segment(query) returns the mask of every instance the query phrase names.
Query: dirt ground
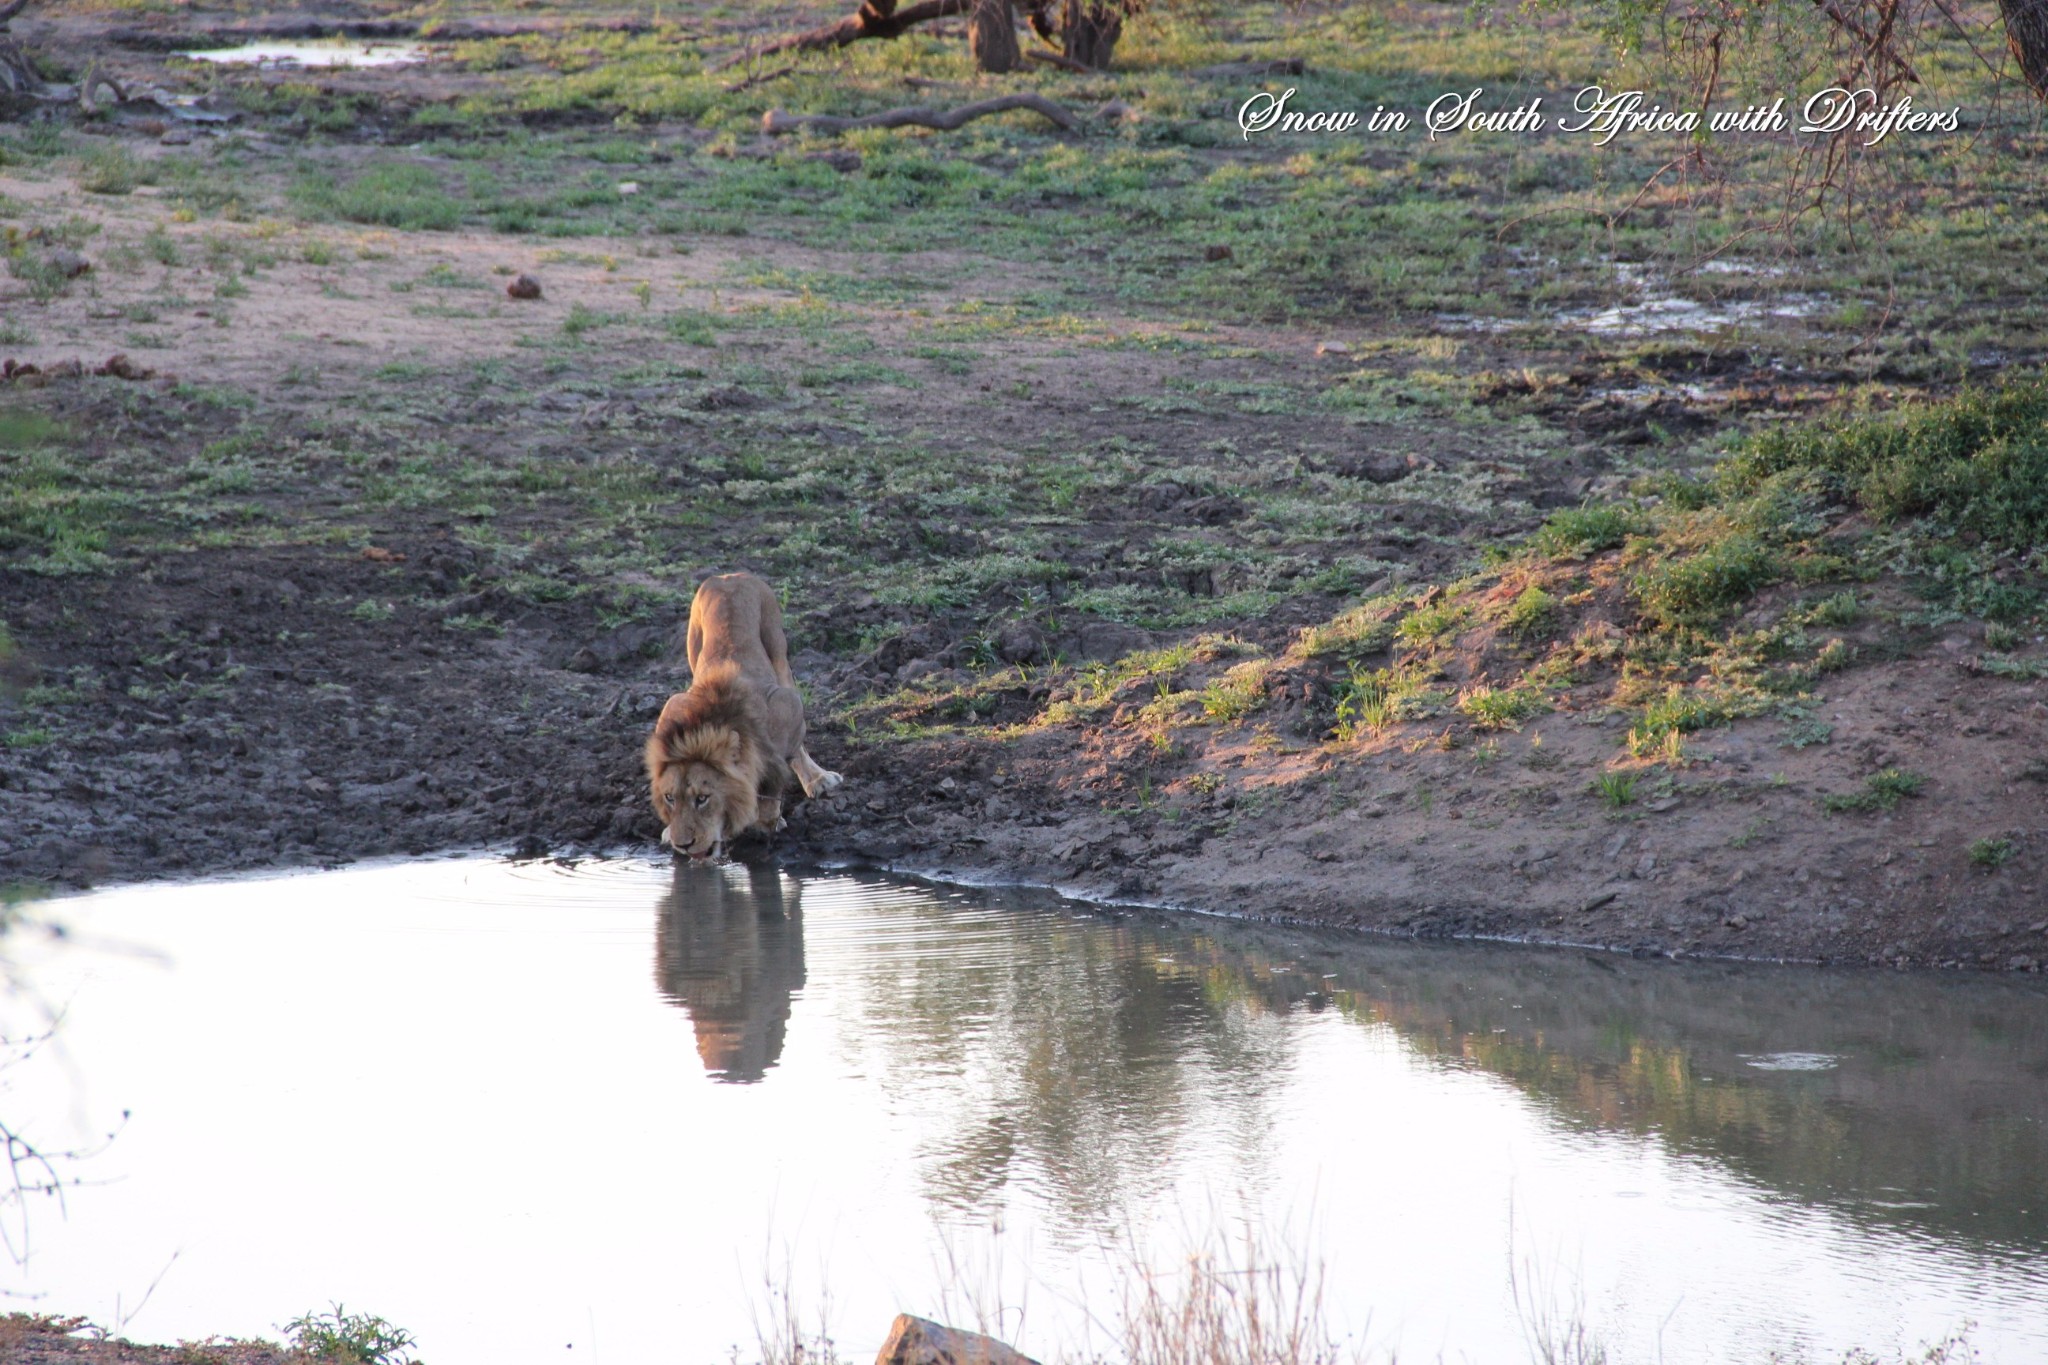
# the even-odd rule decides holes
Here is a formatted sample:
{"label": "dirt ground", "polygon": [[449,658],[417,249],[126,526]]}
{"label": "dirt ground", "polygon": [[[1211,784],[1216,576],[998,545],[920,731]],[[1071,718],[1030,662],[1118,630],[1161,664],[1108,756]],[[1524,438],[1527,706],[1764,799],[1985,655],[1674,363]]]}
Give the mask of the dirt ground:
{"label": "dirt ground", "polygon": [[[1791,743],[1782,718],[1762,716],[1692,735],[1685,768],[1612,807],[1587,790],[1615,753],[1623,716],[1588,694],[1489,739],[1423,728],[1333,743],[1328,675],[1283,676],[1263,714],[1154,745],[1118,725],[1045,717],[1079,666],[1215,631],[1271,650],[1377,585],[1429,580],[1637,471],[1649,434],[1703,430],[1755,410],[1793,416],[1822,402],[1828,383],[1772,364],[1667,347],[1670,387],[1645,399],[1601,370],[1597,344],[1560,336],[1546,348],[1479,332],[1432,350],[1474,373],[1575,372],[1543,401],[1483,429],[1387,416],[1363,427],[1313,405],[1275,412],[1139,402],[1196,373],[1209,394],[1253,391],[1283,365],[1316,385],[1396,332],[1377,323],[1207,326],[1198,360],[1153,342],[1186,337],[1141,302],[1100,300],[1086,321],[1118,344],[1086,350],[1055,329],[994,328],[974,368],[838,401],[800,383],[764,393],[739,366],[912,351],[932,317],[1025,292],[960,249],[891,256],[890,277],[922,282],[914,301],[840,299],[815,331],[720,336],[725,367],[623,379],[635,362],[688,349],[628,330],[652,297],[728,315],[812,307],[809,279],[859,279],[863,258],[765,237],[584,236],[569,243],[496,232],[240,226],[191,219],[168,189],[90,195],[65,173],[0,170],[0,192],[30,216],[90,223],[92,253],[155,251],[160,265],[95,270],[90,287],[34,303],[34,339],[0,348],[39,373],[14,383],[15,400],[105,450],[152,447],[185,462],[253,430],[302,452],[297,486],[236,491],[263,534],[222,534],[167,492],[150,515],[194,517],[182,535],[138,542],[111,572],[48,572],[0,563],[0,612],[18,650],[10,677],[48,712],[0,754],[0,880],[66,888],[482,846],[533,857],[652,845],[637,755],[661,700],[686,682],[676,645],[689,582],[715,571],[755,567],[782,587],[820,760],[848,776],[842,793],[799,809],[779,856],[971,880],[1047,883],[1079,896],[1428,936],[1480,936],[1663,954],[2032,970],[2048,959],[2048,683],[1986,672],[1981,624],[1865,625],[1853,641],[1877,660],[1830,681],[1815,704],[1827,743]],[[1129,478],[1095,475],[1050,516],[949,520],[943,504],[884,493],[858,513],[876,567],[909,575],[896,544],[995,554],[1022,527],[1104,593],[1158,582],[1218,607],[1198,624],[1146,628],[1074,613],[1017,617],[1025,589],[993,577],[969,600],[920,604],[835,564],[826,532],[799,556],[733,468],[760,434],[827,452],[911,439],[967,463],[1142,441]],[[472,458],[648,459],[650,478],[594,521],[587,505],[497,502],[494,541],[444,486],[359,509],[341,483],[340,432],[372,476],[413,477],[395,433]],[[873,732],[859,705],[907,687],[964,685],[1000,662],[1020,665],[1014,685],[948,727]],[[596,567],[588,540],[716,498],[720,511],[665,540],[667,564]],[[1889,810],[1828,812],[1818,799],[1892,766],[1928,775],[1927,787]],[[300,149],[256,127],[238,143],[251,198],[278,195]],[[1246,510],[1253,487],[1306,515],[1364,496],[1372,513],[1294,537]],[[1186,570],[1137,563],[1150,538],[1173,536],[1215,552]],[[1230,577],[1234,559],[1295,554],[1285,592]],[[275,239],[292,249],[221,291],[222,258]],[[107,132],[145,162],[171,153],[148,127]],[[343,173],[379,155],[370,136],[320,152]],[[658,587],[658,606],[622,616],[602,591]],[[131,41],[116,63],[131,81],[151,78],[148,51]],[[77,45],[106,38],[104,19],[57,20]],[[425,307],[421,288],[460,274],[471,291]],[[691,129],[656,125],[635,138],[688,149]],[[1150,680],[1109,701],[1119,717],[1152,700]],[[152,47],[203,26],[151,18]],[[501,293],[519,272],[545,284],[533,303]],[[1044,436],[1038,451],[1003,446],[1021,429]]]}

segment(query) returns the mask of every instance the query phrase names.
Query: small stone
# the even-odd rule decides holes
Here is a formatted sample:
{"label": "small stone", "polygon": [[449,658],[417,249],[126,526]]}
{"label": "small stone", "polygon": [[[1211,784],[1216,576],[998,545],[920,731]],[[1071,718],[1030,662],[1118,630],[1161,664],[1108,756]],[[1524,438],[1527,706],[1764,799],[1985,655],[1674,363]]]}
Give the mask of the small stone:
{"label": "small stone", "polygon": [[1676,808],[1679,804],[1678,798],[1672,797],[1647,804],[1644,810],[1654,813],[1664,813]]}
{"label": "small stone", "polygon": [[1347,344],[1340,341],[1325,341],[1317,344],[1314,354],[1319,357],[1344,357],[1352,354],[1352,348]]}
{"label": "small stone", "polygon": [[135,363],[124,353],[117,353],[100,366],[96,373],[103,376],[109,376],[132,381],[141,381],[152,377],[153,371]]}
{"label": "small stone", "polygon": [[1749,921],[1745,915],[1737,914],[1725,918],[1723,922],[1726,927],[1738,930],[1748,928]]}
{"label": "small stone", "polygon": [[634,196],[640,192],[640,186],[637,182],[629,181],[617,183],[616,190],[622,196]]}
{"label": "small stone", "polygon": [[163,133],[158,141],[163,145],[178,146],[189,145],[192,141],[192,134],[187,130],[180,128],[171,128]]}
{"label": "small stone", "polygon": [[1227,261],[1233,258],[1232,248],[1227,245],[1216,244],[1208,246],[1205,250],[1205,260],[1211,262]]}
{"label": "small stone", "polygon": [[1137,116],[1136,108],[1119,99],[1109,101],[1100,108],[1099,116],[1103,121],[1116,122],[1131,120]]}
{"label": "small stone", "polygon": [[66,248],[59,248],[48,253],[45,259],[47,263],[67,278],[76,278],[90,271],[92,266],[89,260],[79,252]]}
{"label": "small stone", "polygon": [[542,288],[538,280],[531,275],[522,273],[517,276],[507,285],[506,292],[509,297],[516,300],[539,300],[543,297]]}
{"label": "small stone", "polygon": [[994,1338],[946,1326],[907,1314],[901,1314],[895,1319],[890,1332],[876,1359],[876,1365],[1038,1365],[1034,1361]]}

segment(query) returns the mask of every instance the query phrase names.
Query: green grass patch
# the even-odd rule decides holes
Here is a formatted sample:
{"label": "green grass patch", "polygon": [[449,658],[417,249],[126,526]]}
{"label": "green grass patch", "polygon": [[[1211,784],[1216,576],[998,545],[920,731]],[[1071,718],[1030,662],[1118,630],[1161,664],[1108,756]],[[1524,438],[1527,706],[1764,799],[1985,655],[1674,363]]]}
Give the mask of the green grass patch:
{"label": "green grass patch", "polygon": [[1828,794],[1821,798],[1822,808],[1831,813],[1889,811],[1897,807],[1903,798],[1917,796],[1925,785],[1926,779],[1923,775],[1896,768],[1886,768],[1868,778],[1861,790],[1845,794]]}

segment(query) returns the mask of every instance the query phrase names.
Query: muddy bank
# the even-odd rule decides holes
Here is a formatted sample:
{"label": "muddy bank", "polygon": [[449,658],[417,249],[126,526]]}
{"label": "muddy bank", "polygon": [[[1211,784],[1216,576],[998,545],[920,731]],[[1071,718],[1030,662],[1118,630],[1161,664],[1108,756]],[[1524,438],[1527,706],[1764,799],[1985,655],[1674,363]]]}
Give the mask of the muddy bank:
{"label": "muddy bank", "polygon": [[[1794,748],[1770,719],[1700,733],[1684,774],[1615,809],[1587,787],[1617,743],[1612,711],[1551,714],[1481,744],[1327,742],[1327,714],[1279,681],[1272,712],[1200,730],[1169,752],[1109,725],[1046,723],[898,739],[851,732],[840,707],[910,673],[942,690],[958,671],[938,656],[902,661],[905,646],[833,655],[805,636],[845,604],[793,603],[795,667],[814,699],[814,751],[850,779],[842,794],[799,808],[778,856],[970,878],[1050,883],[1074,894],[1419,936],[1488,936],[1659,953],[2034,970],[2048,952],[2038,853],[2048,717],[2041,686],[1969,672],[1967,656],[1942,651],[1859,670],[1825,696],[1831,743]],[[584,598],[537,606],[506,595],[490,557],[429,529],[373,545],[172,553],[112,577],[0,573],[18,654],[12,670],[48,727],[0,748],[0,880],[68,887],[494,845],[533,854],[653,846],[657,830],[642,794],[637,751],[661,700],[684,679],[672,621],[607,627]],[[1818,800],[1884,765],[1931,774],[1928,786],[1890,811],[1828,813]],[[2011,859],[1988,871],[1970,853],[1989,830],[2011,840]],[[1096,636],[1052,643],[1111,654],[1130,643]]]}

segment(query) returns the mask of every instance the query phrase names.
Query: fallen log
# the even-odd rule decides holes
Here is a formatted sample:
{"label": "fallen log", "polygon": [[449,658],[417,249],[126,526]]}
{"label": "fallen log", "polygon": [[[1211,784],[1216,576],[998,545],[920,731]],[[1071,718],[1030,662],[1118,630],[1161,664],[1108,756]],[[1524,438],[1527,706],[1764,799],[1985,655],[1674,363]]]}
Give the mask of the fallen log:
{"label": "fallen log", "polygon": [[862,129],[916,126],[951,132],[973,119],[1017,109],[1028,109],[1046,118],[1065,131],[1079,127],[1076,117],[1062,106],[1033,92],[1004,95],[943,110],[920,107],[899,108],[859,117],[793,114],[772,109],[763,116],[763,132],[774,136],[809,131],[835,133]]}
{"label": "fallen log", "polygon": [[898,11],[895,0],[864,0],[857,12],[833,23],[778,39],[761,46],[746,48],[706,68],[710,71],[721,71],[735,65],[791,51],[815,51],[836,49],[867,38],[895,38],[911,27],[935,19],[969,13],[974,0],[921,0]]}

